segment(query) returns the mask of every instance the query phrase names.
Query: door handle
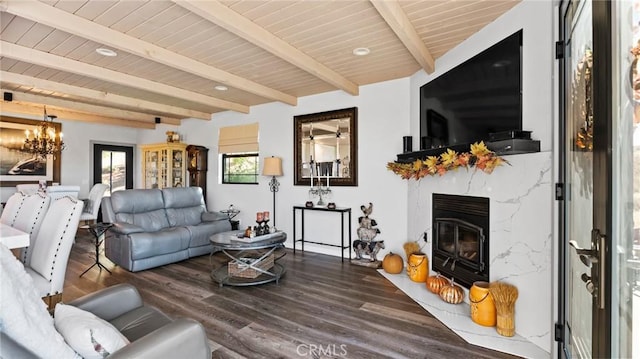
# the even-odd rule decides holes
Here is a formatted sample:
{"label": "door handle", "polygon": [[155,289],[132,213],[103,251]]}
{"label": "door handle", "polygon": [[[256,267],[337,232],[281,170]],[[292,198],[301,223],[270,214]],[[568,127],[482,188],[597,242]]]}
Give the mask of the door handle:
{"label": "door handle", "polygon": [[[606,270],[605,266],[606,254],[606,236],[600,233],[599,229],[593,229],[591,232],[591,249],[581,248],[575,240],[569,241],[569,245],[574,248],[580,259],[583,264],[588,267],[592,267],[593,264],[597,264],[597,271],[594,279],[583,274],[582,279],[587,284],[587,290],[596,297],[599,309],[605,309],[605,292]],[[588,282],[584,280],[588,277]]]}
{"label": "door handle", "polygon": [[579,246],[575,240],[569,241],[569,245],[574,248],[580,259],[583,264],[588,267],[591,267],[593,263],[597,263],[599,259],[597,254],[597,250],[592,248],[593,249],[587,249],[579,247]]}
{"label": "door handle", "polygon": [[579,247],[579,246],[575,240],[572,240],[568,243],[577,251],[575,252],[579,255],[583,255],[590,256],[596,258],[597,258],[597,250],[592,248],[593,249],[587,249]]}

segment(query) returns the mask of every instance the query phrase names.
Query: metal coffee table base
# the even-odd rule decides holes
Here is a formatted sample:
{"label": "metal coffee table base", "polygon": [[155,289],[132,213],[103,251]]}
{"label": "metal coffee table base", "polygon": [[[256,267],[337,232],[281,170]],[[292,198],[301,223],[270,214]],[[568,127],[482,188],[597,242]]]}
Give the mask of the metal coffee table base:
{"label": "metal coffee table base", "polygon": [[[212,235],[209,240],[213,246],[211,257],[221,250],[231,261],[211,271],[211,278],[220,285],[241,286],[257,285],[272,282],[278,284],[279,280],[285,272],[285,267],[276,262],[287,253],[279,253],[275,251],[282,248],[286,239],[286,234],[280,231],[259,237],[253,242],[240,241],[238,235],[243,232],[231,231]],[[229,273],[229,264],[234,266],[233,274]],[[258,274],[253,278],[249,278],[250,274]],[[273,260],[273,265],[269,268],[265,268],[270,265]]]}
{"label": "metal coffee table base", "polygon": [[223,266],[211,272],[212,279],[219,283],[220,288],[224,285],[235,286],[249,286],[269,283],[275,281],[278,285],[279,280],[285,272],[284,266],[278,263],[274,263],[274,267],[262,274],[256,278],[248,278],[236,277],[228,275],[228,271],[227,266]]}

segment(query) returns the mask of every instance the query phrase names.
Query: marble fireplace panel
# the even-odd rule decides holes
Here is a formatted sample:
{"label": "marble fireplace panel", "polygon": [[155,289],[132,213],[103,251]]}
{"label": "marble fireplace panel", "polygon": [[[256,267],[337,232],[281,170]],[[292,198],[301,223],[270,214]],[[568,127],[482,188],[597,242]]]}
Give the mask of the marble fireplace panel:
{"label": "marble fireplace panel", "polygon": [[[541,152],[504,157],[510,164],[496,168],[492,174],[486,174],[480,171],[460,169],[441,176],[423,178],[419,181],[409,180],[409,206],[408,233],[415,238],[422,232],[432,233],[432,193],[438,193],[486,197],[490,198],[490,281],[500,280],[515,285],[519,291],[519,297],[516,303],[516,333],[549,353],[552,347],[553,307],[552,289],[553,209],[555,204],[552,179],[552,152]],[[424,249],[431,259],[431,235]]]}

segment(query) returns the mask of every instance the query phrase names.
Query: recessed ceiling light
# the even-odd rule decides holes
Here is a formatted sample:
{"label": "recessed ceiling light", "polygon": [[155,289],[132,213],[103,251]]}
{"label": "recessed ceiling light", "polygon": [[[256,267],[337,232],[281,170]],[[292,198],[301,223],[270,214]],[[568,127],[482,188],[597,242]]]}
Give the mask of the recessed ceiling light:
{"label": "recessed ceiling light", "polygon": [[223,85],[218,85],[213,88],[219,91],[227,91],[228,89],[228,87]]}
{"label": "recessed ceiling light", "polygon": [[364,56],[369,54],[370,53],[370,49],[365,47],[359,47],[361,48],[356,48],[353,50],[353,54],[357,56]]}
{"label": "recessed ceiling light", "polygon": [[96,51],[99,54],[105,56],[112,57],[117,56],[117,53],[114,51],[110,49],[104,48],[97,48]]}

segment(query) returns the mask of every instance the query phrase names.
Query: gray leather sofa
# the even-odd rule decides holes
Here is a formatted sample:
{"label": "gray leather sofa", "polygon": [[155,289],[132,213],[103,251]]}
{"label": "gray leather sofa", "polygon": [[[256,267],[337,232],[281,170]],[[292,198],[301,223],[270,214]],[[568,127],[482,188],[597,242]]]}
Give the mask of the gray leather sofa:
{"label": "gray leather sofa", "polygon": [[214,234],[231,230],[231,225],[226,215],[216,212],[207,212],[201,188],[197,187],[183,187],[179,188],[151,189],[137,189],[112,192],[111,197],[103,197],[101,210],[104,222],[115,224],[108,231],[105,241],[105,255],[113,262],[130,271],[134,272],[184,260],[192,257],[210,253],[212,248],[208,238]]}
{"label": "gray leather sofa", "polygon": [[[109,322],[129,340],[129,344],[107,356],[108,359],[127,358],[211,358],[211,352],[205,330],[202,325],[193,319],[183,318],[173,320],[157,309],[143,304],[141,297],[135,287],[127,284],[119,284],[80,298],[67,304],[69,304],[90,312]],[[38,356],[4,333],[0,331],[0,358],[38,358]]]}

